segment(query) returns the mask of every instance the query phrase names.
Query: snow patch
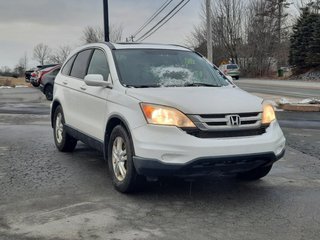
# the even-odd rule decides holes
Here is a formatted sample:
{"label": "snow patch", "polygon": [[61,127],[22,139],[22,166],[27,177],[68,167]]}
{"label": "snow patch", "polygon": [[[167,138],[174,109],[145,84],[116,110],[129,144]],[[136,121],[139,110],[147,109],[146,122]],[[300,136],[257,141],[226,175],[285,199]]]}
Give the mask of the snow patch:
{"label": "snow patch", "polygon": [[311,98],[305,99],[301,101],[295,101],[297,102],[289,101],[289,100],[285,98],[281,98],[279,101],[279,104],[283,105],[288,104],[320,104],[320,99],[316,98]]}
{"label": "snow patch", "polygon": [[180,67],[175,67],[172,66],[168,67],[152,67],[151,70],[152,74],[153,74],[158,78],[160,79],[160,85],[165,87],[168,86],[177,86],[194,83],[195,78],[193,72],[192,72],[188,69]]}

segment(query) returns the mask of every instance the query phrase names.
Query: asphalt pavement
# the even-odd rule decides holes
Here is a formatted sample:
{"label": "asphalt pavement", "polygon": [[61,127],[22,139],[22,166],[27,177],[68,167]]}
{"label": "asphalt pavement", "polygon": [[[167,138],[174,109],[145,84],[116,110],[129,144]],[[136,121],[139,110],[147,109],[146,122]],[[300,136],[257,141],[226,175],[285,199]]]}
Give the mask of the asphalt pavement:
{"label": "asphalt pavement", "polygon": [[311,98],[315,97],[320,98],[320,82],[304,82],[300,81],[278,80],[268,80],[248,79],[245,78],[235,81],[236,85],[245,90],[253,93],[257,93],[268,94],[286,97],[300,98],[304,99],[307,98]]}
{"label": "asphalt pavement", "polygon": [[230,239],[258,240],[262,239],[285,240],[318,240],[320,235],[320,138],[319,113],[301,113],[277,112],[278,118],[288,141],[287,153],[284,158],[275,164],[270,174],[262,180],[255,182],[241,182],[231,177],[220,177],[210,176],[192,181],[172,178],[163,179],[158,182],[149,183],[143,191],[130,195],[121,194],[113,189],[102,154],[79,143],[74,153],[59,153],[55,147],[48,114],[50,103],[46,101],[37,89],[0,89],[0,240],[40,239],[44,240],[107,239]]}

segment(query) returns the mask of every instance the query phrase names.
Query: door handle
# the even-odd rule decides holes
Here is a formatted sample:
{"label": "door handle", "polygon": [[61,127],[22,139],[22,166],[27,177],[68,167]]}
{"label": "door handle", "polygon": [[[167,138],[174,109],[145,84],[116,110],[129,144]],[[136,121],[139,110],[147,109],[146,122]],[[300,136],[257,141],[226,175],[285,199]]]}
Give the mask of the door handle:
{"label": "door handle", "polygon": [[85,91],[87,88],[83,86],[79,88],[82,90]]}
{"label": "door handle", "polygon": [[64,85],[68,85],[68,82],[64,81],[63,82]]}

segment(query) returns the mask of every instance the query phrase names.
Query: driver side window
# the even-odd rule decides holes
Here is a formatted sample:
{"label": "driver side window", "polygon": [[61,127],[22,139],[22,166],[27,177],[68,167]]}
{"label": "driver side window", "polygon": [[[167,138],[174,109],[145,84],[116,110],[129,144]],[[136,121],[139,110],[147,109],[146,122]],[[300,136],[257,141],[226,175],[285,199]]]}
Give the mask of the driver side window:
{"label": "driver side window", "polygon": [[107,60],[105,53],[101,50],[97,49],[95,49],[91,60],[89,66],[87,74],[101,74],[103,77],[106,82],[110,73],[110,72]]}

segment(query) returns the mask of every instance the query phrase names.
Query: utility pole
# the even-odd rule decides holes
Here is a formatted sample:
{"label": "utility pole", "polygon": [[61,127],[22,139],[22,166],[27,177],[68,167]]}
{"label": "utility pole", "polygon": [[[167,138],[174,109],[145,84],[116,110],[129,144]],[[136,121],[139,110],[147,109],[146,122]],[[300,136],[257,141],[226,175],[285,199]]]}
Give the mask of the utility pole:
{"label": "utility pole", "polygon": [[109,17],[108,4],[108,0],[103,0],[104,16],[104,29],[105,41],[108,42],[110,41],[109,36]]}
{"label": "utility pole", "polygon": [[212,42],[213,44],[212,37],[212,25],[211,4],[211,0],[206,0],[206,10],[207,28],[207,57],[210,62],[214,61],[213,60],[213,47]]}

